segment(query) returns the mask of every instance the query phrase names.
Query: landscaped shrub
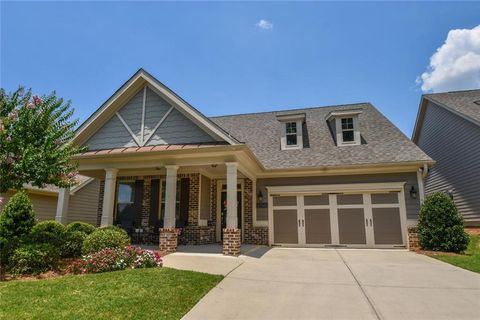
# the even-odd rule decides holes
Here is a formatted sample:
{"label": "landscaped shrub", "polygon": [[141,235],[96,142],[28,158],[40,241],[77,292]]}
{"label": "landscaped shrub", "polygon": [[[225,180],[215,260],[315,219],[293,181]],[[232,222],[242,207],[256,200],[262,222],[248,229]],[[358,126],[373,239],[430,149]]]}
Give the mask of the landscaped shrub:
{"label": "landscaped shrub", "polygon": [[30,200],[25,192],[21,191],[13,195],[5,206],[0,214],[0,281],[3,277],[5,268],[9,262],[9,259],[14,250],[22,243],[26,235],[28,235],[35,223],[35,217],[32,205]]}
{"label": "landscaped shrub", "polygon": [[10,272],[13,274],[37,274],[55,269],[59,259],[59,250],[50,244],[30,244],[18,248],[15,250],[10,258]]}
{"label": "landscaped shrub", "polygon": [[30,240],[32,243],[43,244],[50,244],[57,248],[61,248],[63,244],[66,231],[65,226],[57,221],[50,220],[40,222],[33,227],[30,234]]}
{"label": "landscaped shrub", "polygon": [[119,227],[114,225],[112,225],[108,226],[99,228],[99,230],[112,230],[120,232],[128,236],[127,232],[123,229]]}
{"label": "landscaped shrub", "polygon": [[71,231],[67,230],[64,236],[64,240],[61,247],[61,256],[65,258],[76,257],[81,257],[82,251],[83,243],[87,236],[87,234],[83,232],[79,231]]}
{"label": "landscaped shrub", "polygon": [[469,240],[468,236],[464,231],[463,218],[459,213],[452,199],[445,193],[438,192],[427,196],[422,206],[419,217],[419,222],[417,228],[420,246],[424,249],[437,251],[458,252],[464,251],[467,248]]}
{"label": "landscaped shrub", "polygon": [[143,268],[162,267],[162,260],[160,254],[157,252],[149,250],[144,250],[140,248],[132,246],[130,246],[123,248],[105,248],[98,252],[85,256],[80,260],[73,262],[67,271],[77,274],[82,273],[98,273],[112,271],[123,270],[129,268]]}
{"label": "landscaped shrub", "polygon": [[95,230],[92,234],[88,235],[84,242],[83,241],[82,252],[84,254],[90,254],[98,252],[103,249],[108,248],[124,248],[130,244],[130,239],[128,235],[124,231],[120,231],[110,228],[103,228]]}
{"label": "landscaped shrub", "polygon": [[20,238],[30,233],[31,230],[35,223],[35,214],[30,200],[24,191],[20,191],[13,195],[3,209],[0,215],[0,234],[6,238]]}
{"label": "landscaped shrub", "polygon": [[87,235],[88,235],[94,232],[96,229],[97,228],[92,225],[84,222],[72,222],[66,226],[66,230],[69,231],[77,231],[85,233]]}

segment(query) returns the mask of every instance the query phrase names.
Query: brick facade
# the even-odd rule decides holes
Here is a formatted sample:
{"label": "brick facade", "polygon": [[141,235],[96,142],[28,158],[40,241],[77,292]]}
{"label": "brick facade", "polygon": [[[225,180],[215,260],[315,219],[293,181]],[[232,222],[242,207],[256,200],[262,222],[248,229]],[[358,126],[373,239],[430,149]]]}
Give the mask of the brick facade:
{"label": "brick facade", "polygon": [[176,228],[161,228],[160,230],[159,241],[159,248],[162,254],[166,255],[167,254],[176,252],[177,244],[177,232]]}
{"label": "brick facade", "polygon": [[268,227],[258,227],[253,225],[253,207],[256,202],[256,195],[253,195],[253,185],[252,180],[248,179],[244,179],[244,222],[244,243],[249,244],[264,245],[268,245]]}
{"label": "brick facade", "polygon": [[418,238],[417,227],[415,226],[409,226],[408,229],[408,235],[409,249],[412,250],[416,250],[420,249],[419,241]]}
{"label": "brick facade", "polygon": [[223,254],[226,255],[232,256],[236,256],[240,255],[241,241],[241,230],[239,229],[232,229],[226,228],[224,229],[223,230]]}
{"label": "brick facade", "polygon": [[[178,178],[189,178],[188,225],[183,228],[177,240],[179,244],[207,244],[216,243],[217,198],[217,186],[218,180],[212,178],[210,189],[210,216],[205,226],[199,226],[199,213],[200,173],[190,173],[186,174],[178,174]],[[244,243],[249,244],[265,245],[268,244],[268,227],[253,227],[253,205],[255,205],[255,195],[253,195],[253,187],[251,179],[244,179],[244,193],[243,197],[244,217],[243,225],[244,233]],[[141,226],[146,230],[140,242],[145,243],[158,243],[159,235],[159,230],[149,229],[149,223],[151,192],[151,179],[163,179],[165,176],[119,176],[116,181],[128,180],[132,181],[139,180],[143,180],[143,194],[142,205]],[[103,179],[100,183],[100,190],[97,217],[97,225],[100,225],[103,204],[104,184]]]}

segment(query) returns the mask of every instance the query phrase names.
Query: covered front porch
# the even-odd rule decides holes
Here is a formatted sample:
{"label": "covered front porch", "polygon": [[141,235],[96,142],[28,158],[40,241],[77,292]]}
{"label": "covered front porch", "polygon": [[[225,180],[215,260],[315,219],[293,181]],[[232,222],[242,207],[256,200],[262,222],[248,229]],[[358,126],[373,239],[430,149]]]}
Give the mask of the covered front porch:
{"label": "covered front porch", "polygon": [[[229,255],[240,255],[241,243],[267,244],[267,232],[256,233],[253,228],[252,217],[253,206],[256,201],[255,177],[236,159],[223,159],[204,161],[199,153],[195,160],[178,159],[168,164],[157,162],[158,166],[148,165],[149,161],[130,163],[120,161],[114,164],[93,162],[90,158],[80,161],[80,174],[100,179],[100,190],[97,217],[97,225],[101,227],[115,225],[125,229],[135,244],[160,246],[160,250],[166,253],[176,252],[177,245],[202,245],[218,243],[223,244],[223,253]],[[65,219],[66,211],[61,209],[68,207],[68,197],[59,197],[57,220]]]}

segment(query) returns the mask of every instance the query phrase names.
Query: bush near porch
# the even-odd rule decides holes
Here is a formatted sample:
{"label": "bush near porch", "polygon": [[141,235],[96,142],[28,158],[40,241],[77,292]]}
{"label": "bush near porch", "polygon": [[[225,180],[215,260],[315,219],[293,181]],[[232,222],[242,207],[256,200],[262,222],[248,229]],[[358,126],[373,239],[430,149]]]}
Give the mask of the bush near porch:
{"label": "bush near porch", "polygon": [[153,268],[149,269],[137,269],[95,274],[62,277],[50,279],[27,281],[12,281],[0,283],[0,319],[67,319],[179,319],[189,311],[197,302],[221,280],[222,276],[164,268]]}

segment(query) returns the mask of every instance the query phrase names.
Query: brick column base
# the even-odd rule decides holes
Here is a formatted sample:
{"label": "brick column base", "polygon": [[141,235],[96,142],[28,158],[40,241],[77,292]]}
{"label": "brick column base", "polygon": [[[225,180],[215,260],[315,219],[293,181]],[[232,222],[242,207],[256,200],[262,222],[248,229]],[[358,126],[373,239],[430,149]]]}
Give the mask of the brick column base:
{"label": "brick column base", "polygon": [[240,255],[241,241],[241,230],[239,229],[233,229],[225,228],[227,229],[223,229],[223,254],[226,255],[232,256],[236,256]]}
{"label": "brick column base", "polygon": [[159,248],[162,253],[166,255],[167,254],[176,252],[177,246],[177,232],[175,228],[160,228],[160,246]]}
{"label": "brick column base", "polygon": [[409,249],[412,250],[416,250],[420,249],[420,248],[418,237],[417,228],[416,226],[410,226],[406,229],[408,229],[408,235]]}

